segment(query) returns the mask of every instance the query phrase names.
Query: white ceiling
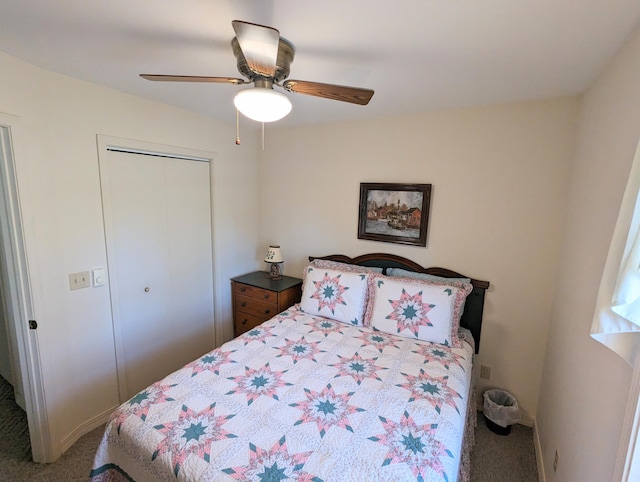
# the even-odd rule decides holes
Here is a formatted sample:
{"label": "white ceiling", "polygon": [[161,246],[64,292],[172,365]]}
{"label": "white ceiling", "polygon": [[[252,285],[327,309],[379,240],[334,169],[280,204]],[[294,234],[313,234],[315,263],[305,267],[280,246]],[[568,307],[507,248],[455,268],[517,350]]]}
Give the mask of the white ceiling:
{"label": "white ceiling", "polygon": [[287,126],[372,117],[571,95],[583,92],[612,57],[640,20],[640,0],[324,0],[318,1],[294,0],[0,0],[0,50],[46,69],[234,122],[233,95],[240,89],[250,87],[219,84],[160,83],[140,79],[139,73],[224,76],[239,77],[230,44],[234,33],[230,21],[237,19],[272,26],[296,45],[296,56],[291,67],[291,78],[375,89],[375,95],[367,107],[290,93],[294,111],[278,125]]}

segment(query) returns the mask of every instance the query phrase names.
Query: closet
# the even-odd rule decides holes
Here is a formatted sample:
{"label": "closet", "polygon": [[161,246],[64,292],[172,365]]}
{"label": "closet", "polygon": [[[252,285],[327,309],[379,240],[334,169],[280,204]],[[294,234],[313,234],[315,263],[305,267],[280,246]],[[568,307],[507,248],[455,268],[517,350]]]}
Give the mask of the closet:
{"label": "closet", "polygon": [[145,387],[214,348],[213,254],[212,249],[211,182],[210,160],[180,156],[169,153],[107,147],[107,152],[99,157],[108,264],[108,276],[112,307],[120,399],[124,401]]}

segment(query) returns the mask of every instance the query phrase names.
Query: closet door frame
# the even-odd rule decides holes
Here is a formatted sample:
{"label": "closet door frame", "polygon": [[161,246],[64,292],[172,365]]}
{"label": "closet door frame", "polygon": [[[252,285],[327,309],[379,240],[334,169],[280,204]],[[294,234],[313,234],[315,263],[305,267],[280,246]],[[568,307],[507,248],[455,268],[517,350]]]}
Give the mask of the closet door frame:
{"label": "closet door frame", "polygon": [[[137,154],[144,154],[204,162],[208,162],[209,168],[210,201],[211,223],[212,271],[213,293],[213,337],[214,341],[218,339],[218,328],[216,320],[220,319],[218,315],[219,301],[216,296],[217,288],[215,269],[216,262],[215,249],[214,208],[213,204],[214,192],[214,164],[215,153],[193,149],[101,135],[97,135],[98,151],[98,157],[100,168],[100,179],[103,203],[109,202],[109,189],[105,187],[108,182],[108,177],[106,173],[109,151],[119,151]],[[109,210],[105,210],[103,205],[103,216],[108,273],[110,295],[113,325],[113,331],[118,382],[119,398],[121,402],[126,401],[127,385],[125,376],[126,370],[121,364],[126,358],[123,349],[123,341],[122,328],[118,315],[120,308],[118,304],[118,296],[117,273],[111,273],[115,262],[109,260],[109,253],[114,252],[108,232],[113,222]]]}

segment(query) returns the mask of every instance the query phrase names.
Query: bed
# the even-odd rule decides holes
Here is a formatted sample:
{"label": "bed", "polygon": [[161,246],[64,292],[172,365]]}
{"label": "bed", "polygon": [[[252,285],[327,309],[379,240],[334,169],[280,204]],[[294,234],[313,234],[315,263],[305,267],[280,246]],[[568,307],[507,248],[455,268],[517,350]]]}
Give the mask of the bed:
{"label": "bed", "polygon": [[91,481],[232,481],[236,480],[365,481],[381,480],[456,481],[469,479],[469,454],[475,421],[475,407],[472,372],[474,352],[479,349],[486,281],[471,279],[449,269],[423,267],[407,259],[389,254],[370,254],[353,258],[337,255],[313,258],[305,269],[301,302],[253,329],[206,354],[135,395],[112,414],[96,454],[91,476]]}

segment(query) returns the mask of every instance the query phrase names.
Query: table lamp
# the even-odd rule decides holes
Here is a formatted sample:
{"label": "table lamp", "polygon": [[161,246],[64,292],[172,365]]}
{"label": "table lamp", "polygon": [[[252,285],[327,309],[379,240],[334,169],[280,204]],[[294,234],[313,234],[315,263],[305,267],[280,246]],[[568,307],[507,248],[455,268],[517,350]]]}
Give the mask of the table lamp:
{"label": "table lamp", "polygon": [[270,245],[264,260],[265,262],[270,263],[269,278],[274,280],[278,280],[282,279],[282,273],[281,275],[280,265],[283,261],[281,250],[279,245]]}

